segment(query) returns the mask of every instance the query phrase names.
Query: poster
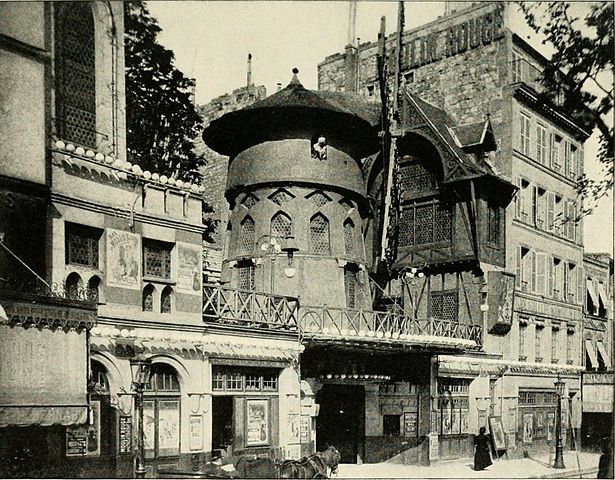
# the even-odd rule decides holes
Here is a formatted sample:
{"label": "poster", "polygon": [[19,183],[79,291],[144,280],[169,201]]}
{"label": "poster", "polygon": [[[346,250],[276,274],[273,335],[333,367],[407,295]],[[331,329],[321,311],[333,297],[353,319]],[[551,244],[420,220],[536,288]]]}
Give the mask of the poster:
{"label": "poster", "polygon": [[452,410],[452,434],[460,434],[461,421],[460,410],[456,408]]}
{"label": "poster", "polygon": [[132,454],[132,420],[130,416],[119,416],[119,454]]}
{"label": "poster", "polygon": [[489,417],[489,428],[493,444],[496,450],[506,450],[506,443],[502,421],[500,417]]}
{"label": "poster", "polygon": [[199,293],[201,289],[201,280],[202,272],[201,263],[202,249],[195,245],[181,243],[177,243],[178,255],[178,266],[177,289],[183,291],[191,293]]}
{"label": "poster", "polygon": [[516,432],[517,428],[517,422],[516,411],[514,408],[510,408],[508,414],[508,432]]}
{"label": "poster", "polygon": [[461,434],[465,434],[469,433],[469,410],[465,409],[461,410]]}
{"label": "poster", "polygon": [[139,235],[128,232],[111,229],[107,229],[107,236],[106,240],[107,250],[107,256],[106,260],[107,270],[107,284],[110,286],[135,289],[140,289],[141,244]]}
{"label": "poster", "polygon": [[179,401],[174,400],[170,401],[159,401],[158,422],[158,451],[160,456],[179,455],[180,432],[179,427],[180,418],[179,413]]}
{"label": "poster", "polygon": [[488,302],[489,308],[488,313],[491,325],[498,324],[512,324],[512,319],[514,302],[515,282],[515,276],[502,272],[488,272],[488,279],[489,290],[488,295]]}
{"label": "poster", "polygon": [[444,435],[448,435],[452,434],[452,414],[451,409],[445,407],[442,411],[442,434]]}
{"label": "poster", "polygon": [[550,440],[554,440],[555,436],[555,413],[553,412],[548,412],[547,415],[547,440],[552,441]]}
{"label": "poster", "polygon": [[145,401],[143,404],[143,420],[144,444],[145,454],[146,458],[154,458],[155,427],[155,422],[154,401]]}
{"label": "poster", "polygon": [[251,399],[247,401],[247,413],[246,417],[247,421],[247,426],[246,445],[265,445],[269,443],[269,431],[268,427],[269,423],[269,404],[268,400],[259,400]]}
{"label": "poster", "polygon": [[418,435],[418,412],[404,412],[404,435],[407,437],[414,437]]}
{"label": "poster", "polygon": [[523,416],[523,443],[532,443],[533,437],[533,413],[525,413]]}
{"label": "poster", "polygon": [[189,429],[190,435],[189,442],[190,450],[198,451],[203,449],[203,419],[202,415],[191,415],[189,421]]}
{"label": "poster", "polygon": [[310,441],[310,428],[311,418],[308,416],[301,416],[300,433],[300,442],[303,443],[309,443]]}
{"label": "poster", "polygon": [[289,415],[290,435],[290,442],[299,442],[300,434],[300,420],[298,415]]}
{"label": "poster", "polygon": [[67,427],[66,432],[66,456],[96,456],[100,455],[100,400],[91,400],[90,405],[90,424],[72,427]]}

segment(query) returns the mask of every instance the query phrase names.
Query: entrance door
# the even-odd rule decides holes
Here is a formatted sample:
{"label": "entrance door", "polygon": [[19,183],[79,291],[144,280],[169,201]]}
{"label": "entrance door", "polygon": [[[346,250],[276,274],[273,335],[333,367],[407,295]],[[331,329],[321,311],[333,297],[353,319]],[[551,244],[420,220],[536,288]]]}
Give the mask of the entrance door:
{"label": "entrance door", "polygon": [[316,422],[316,443],[318,452],[326,449],[328,445],[332,445],[340,451],[342,463],[355,463],[364,456],[363,451],[365,425],[364,412],[364,402],[365,394],[363,385],[334,385],[330,384],[323,386],[317,396],[317,401],[320,405],[320,412]]}
{"label": "entrance door", "polygon": [[214,396],[212,399],[212,450],[225,450],[228,446],[232,444],[233,438],[233,396]]}

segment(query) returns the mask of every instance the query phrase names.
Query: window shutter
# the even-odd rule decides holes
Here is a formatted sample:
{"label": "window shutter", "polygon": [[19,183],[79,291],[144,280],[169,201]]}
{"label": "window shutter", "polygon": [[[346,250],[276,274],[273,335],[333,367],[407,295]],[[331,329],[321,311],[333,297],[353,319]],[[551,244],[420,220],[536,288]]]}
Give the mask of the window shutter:
{"label": "window shutter", "polygon": [[577,282],[578,286],[577,299],[576,303],[581,305],[585,305],[586,284],[584,272],[584,268],[581,266],[577,266]]}
{"label": "window shutter", "polygon": [[568,265],[567,263],[562,261],[561,264],[562,264],[563,276],[563,285],[562,294],[561,298],[565,301],[567,301],[568,293],[568,280],[569,282],[568,274]]}
{"label": "window shutter", "polygon": [[517,246],[517,254],[516,275],[516,284],[518,289],[522,289],[522,270],[523,272],[522,263],[521,246]]}
{"label": "window shutter", "polygon": [[536,222],[538,205],[537,207],[538,197],[537,187],[533,186],[535,187],[532,187],[532,204],[531,217],[529,220],[531,224],[535,224]]}
{"label": "window shutter", "polygon": [[531,252],[531,290],[532,292],[536,292],[537,286],[537,263],[536,252]]}
{"label": "window shutter", "polygon": [[547,192],[547,225],[546,227],[548,231],[553,231],[554,214],[555,204],[555,196],[553,192]]}
{"label": "window shutter", "polygon": [[546,254],[542,252],[536,254],[536,265],[537,269],[536,276],[536,288],[535,292],[539,294],[543,294],[544,296],[545,290],[545,282],[546,270],[545,266]]}
{"label": "window shutter", "polygon": [[553,260],[551,256],[546,256],[547,266],[547,287],[546,296],[553,296],[554,284],[554,269]]}
{"label": "window shutter", "polygon": [[555,155],[554,140],[554,134],[551,132],[549,132],[549,155],[548,164],[550,168],[554,168],[553,166],[555,162],[554,155]]}
{"label": "window shutter", "polygon": [[527,252],[522,258],[522,275],[523,287],[524,291],[528,291],[530,289],[531,267],[531,259],[530,252]]}

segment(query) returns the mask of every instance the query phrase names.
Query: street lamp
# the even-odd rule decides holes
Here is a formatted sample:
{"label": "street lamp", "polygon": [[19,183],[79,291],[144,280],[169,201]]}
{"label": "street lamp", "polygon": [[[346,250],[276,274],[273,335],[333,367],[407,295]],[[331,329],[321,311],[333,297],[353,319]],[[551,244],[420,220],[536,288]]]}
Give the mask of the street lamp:
{"label": "street lamp", "polygon": [[[275,261],[278,254],[283,251],[287,254],[288,260],[287,266],[284,270],[285,275],[290,278],[294,276],[296,272],[293,262],[294,253],[300,250],[290,243],[294,240],[293,236],[278,237],[268,234],[260,236],[257,243],[266,238],[269,240],[260,244],[260,248],[265,255],[271,255],[270,289],[270,293],[274,295]],[[277,241],[283,240],[286,246],[284,247]]]}
{"label": "street lamp", "polygon": [[149,382],[151,371],[151,360],[138,356],[136,356],[130,359],[130,365],[132,377],[132,388],[135,392],[135,410],[137,414],[138,433],[137,436],[137,454],[135,462],[135,467],[134,474],[135,478],[145,478],[146,469],[144,463],[144,436],[143,413],[143,409],[144,389]]}
{"label": "street lamp", "polygon": [[[410,298],[412,309],[412,318],[415,319],[416,317],[417,301],[416,297],[417,293],[417,279],[420,279],[424,277],[424,273],[417,268],[413,267],[409,270],[405,271],[402,275],[402,282],[412,288],[411,292],[409,287]],[[410,279],[408,283],[405,282],[406,279]]]}
{"label": "street lamp", "polygon": [[562,409],[561,404],[565,391],[565,382],[562,381],[558,373],[558,380],[554,383],[558,399],[557,407],[556,440],[556,444],[555,459],[553,468],[560,469],[564,469],[565,465],[563,459],[562,425]]}

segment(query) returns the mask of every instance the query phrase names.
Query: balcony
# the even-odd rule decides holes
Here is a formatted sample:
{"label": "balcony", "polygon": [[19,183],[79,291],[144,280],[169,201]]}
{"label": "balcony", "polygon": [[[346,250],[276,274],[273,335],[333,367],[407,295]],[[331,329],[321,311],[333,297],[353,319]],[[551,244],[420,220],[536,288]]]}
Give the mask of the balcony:
{"label": "balcony", "polygon": [[236,328],[249,328],[296,332],[306,341],[325,343],[348,343],[358,345],[376,345],[399,348],[414,347],[435,347],[447,349],[470,349],[480,347],[482,340],[482,326],[437,319],[413,319],[395,312],[357,310],[324,306],[300,306],[298,298],[234,289],[216,285],[204,285],[204,298],[203,317],[205,322]]}

